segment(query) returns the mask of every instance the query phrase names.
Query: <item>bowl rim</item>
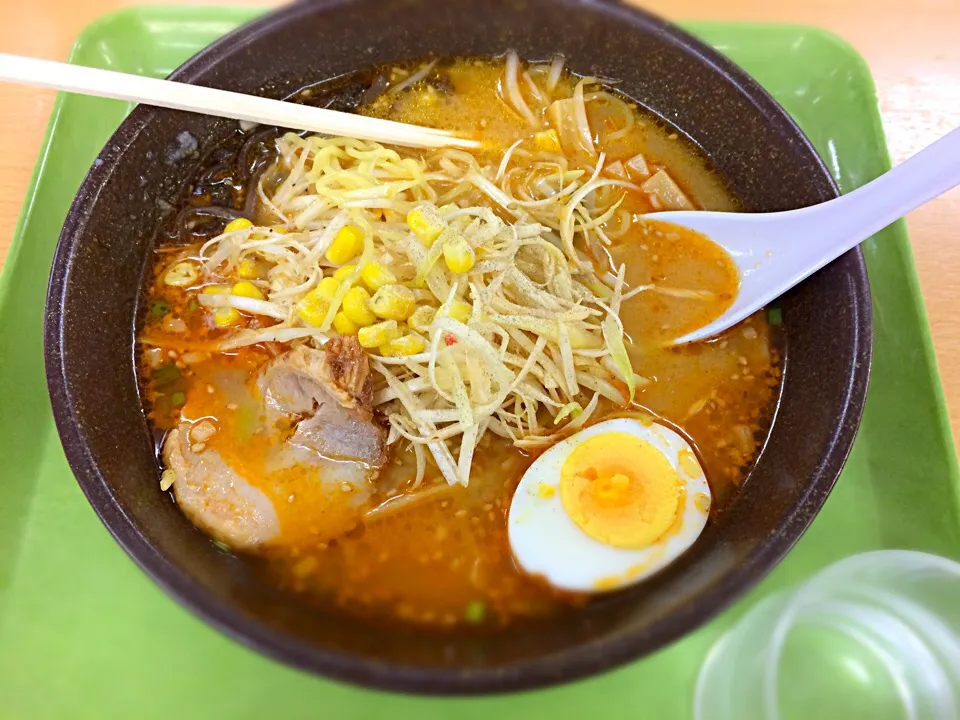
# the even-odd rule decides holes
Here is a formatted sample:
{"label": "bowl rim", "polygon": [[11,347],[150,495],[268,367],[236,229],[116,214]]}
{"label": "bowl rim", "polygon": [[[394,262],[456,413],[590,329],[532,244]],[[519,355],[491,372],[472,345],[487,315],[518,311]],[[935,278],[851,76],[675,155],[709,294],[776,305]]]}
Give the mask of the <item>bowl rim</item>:
{"label": "bowl rim", "polygon": [[[580,679],[623,664],[643,654],[650,654],[700,627],[765,577],[799,540],[829,495],[851,450],[863,412],[872,358],[872,315],[865,261],[859,247],[843,256],[852,264],[855,323],[853,358],[855,370],[849,375],[843,412],[837,418],[839,429],[822,461],[820,481],[811,484],[773,537],[705,596],[650,627],[641,638],[629,633],[495,668],[469,671],[399,664],[358,657],[313,645],[279,632],[217,601],[195,585],[185,573],[162,556],[119,505],[99,471],[77,420],[75,400],[70,391],[63,352],[63,304],[75,250],[105,184],[140,133],[164,111],[138,105],[116,130],[79,188],[60,235],[49,280],[44,321],[44,352],[47,381],[55,422],[69,465],[86,497],[110,533],[139,567],[172,597],[204,621],[241,644],[288,665],[334,679],[386,690],[447,695],[464,695],[532,689]],[[729,59],[670,22],[618,0],[591,0],[591,4],[631,15],[631,21],[649,31],[664,34],[682,50],[702,61],[752,101],[770,122],[796,142],[799,152],[808,152],[821,171],[820,179],[835,196],[840,193],[829,170],[799,126],[760,84]],[[351,0],[300,1],[263,16],[213,42],[174,71],[169,79],[195,83],[227,51],[233,51],[299,18]]]}

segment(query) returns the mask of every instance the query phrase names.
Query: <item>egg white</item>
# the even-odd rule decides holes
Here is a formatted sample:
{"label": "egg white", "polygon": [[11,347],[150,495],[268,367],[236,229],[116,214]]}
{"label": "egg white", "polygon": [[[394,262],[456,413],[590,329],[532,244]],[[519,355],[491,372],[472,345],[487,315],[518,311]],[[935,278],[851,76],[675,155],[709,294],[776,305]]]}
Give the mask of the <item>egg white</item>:
{"label": "egg white", "polygon": [[[698,478],[685,472],[679,458],[682,450],[693,452],[688,443],[677,433],[658,423],[646,425],[633,418],[618,418],[599,423],[577,433],[555,445],[534,462],[522,478],[512,501],[508,522],[509,541],[516,561],[525,572],[542,576],[553,586],[561,590],[592,593],[610,591],[638,582],[663,568],[687,550],[700,535],[707,521],[709,507],[697,508],[697,497],[700,492],[712,499],[702,467]],[[574,523],[563,506],[559,486],[562,466],[572,451],[587,438],[611,432],[623,432],[644,440],[660,450],[677,473],[686,490],[681,527],[648,547],[637,549],[624,549],[607,545],[589,536]],[[545,498],[540,495],[541,484],[554,489],[553,496]]]}

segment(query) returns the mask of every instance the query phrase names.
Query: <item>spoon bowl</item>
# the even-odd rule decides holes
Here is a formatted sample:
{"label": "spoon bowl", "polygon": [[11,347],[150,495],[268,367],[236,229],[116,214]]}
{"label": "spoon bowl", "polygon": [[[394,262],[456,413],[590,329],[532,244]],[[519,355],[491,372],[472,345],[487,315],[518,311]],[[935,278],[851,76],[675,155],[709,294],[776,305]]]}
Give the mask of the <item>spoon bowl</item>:
{"label": "spoon bowl", "polygon": [[960,184],[960,129],[956,129],[897,167],[849,194],[815,205],[790,211],[769,213],[736,213],[689,211],[650,213],[645,219],[671,223],[701,233],[720,246],[730,255],[740,272],[740,288],[734,303],[718,318],[697,330],[675,339],[676,345],[702,340],[726,330],[766,305],[826,265],[910,211]]}

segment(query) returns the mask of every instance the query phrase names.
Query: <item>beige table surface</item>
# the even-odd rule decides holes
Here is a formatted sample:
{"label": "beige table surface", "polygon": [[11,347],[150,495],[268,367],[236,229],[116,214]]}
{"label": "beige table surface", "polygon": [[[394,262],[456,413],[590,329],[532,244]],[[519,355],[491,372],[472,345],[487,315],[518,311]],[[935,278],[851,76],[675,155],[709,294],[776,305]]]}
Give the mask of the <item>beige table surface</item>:
{"label": "beige table surface", "polygon": [[[960,124],[960,0],[793,0],[781,3],[768,0],[645,0],[644,7],[673,19],[727,20],[800,23],[821,26],[845,38],[866,58],[877,83],[882,115],[893,161],[899,162]],[[955,435],[960,431],[960,189],[909,215],[908,222]],[[50,92],[0,84],[0,262],[2,266],[55,96]],[[97,16],[124,7],[143,3],[136,0],[0,0],[0,52],[30,54],[51,59],[65,59],[75,36]],[[265,5],[271,0],[178,0],[187,4]]]}

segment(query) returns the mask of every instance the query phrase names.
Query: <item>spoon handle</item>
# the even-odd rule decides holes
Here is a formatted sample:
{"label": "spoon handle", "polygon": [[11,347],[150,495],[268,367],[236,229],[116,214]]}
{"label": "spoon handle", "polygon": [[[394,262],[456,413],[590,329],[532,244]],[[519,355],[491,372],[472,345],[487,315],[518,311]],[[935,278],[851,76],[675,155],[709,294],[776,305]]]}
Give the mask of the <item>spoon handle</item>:
{"label": "spoon handle", "polygon": [[837,239],[835,257],[852,248],[914,209],[960,184],[960,128],[958,128],[871,182],[835,200],[791,213],[797,216],[804,214],[808,223],[806,230],[810,235]]}

